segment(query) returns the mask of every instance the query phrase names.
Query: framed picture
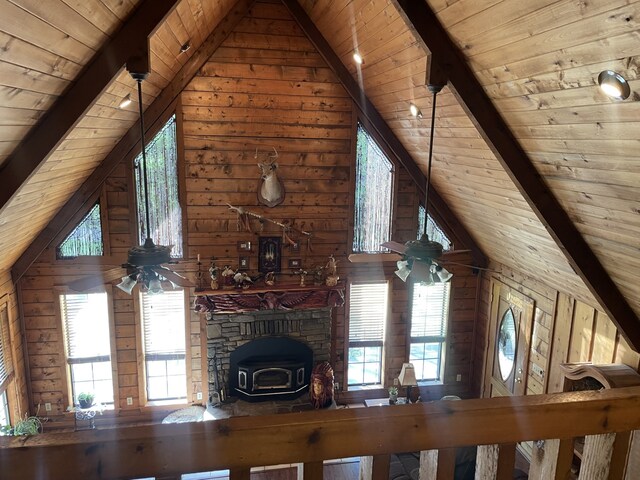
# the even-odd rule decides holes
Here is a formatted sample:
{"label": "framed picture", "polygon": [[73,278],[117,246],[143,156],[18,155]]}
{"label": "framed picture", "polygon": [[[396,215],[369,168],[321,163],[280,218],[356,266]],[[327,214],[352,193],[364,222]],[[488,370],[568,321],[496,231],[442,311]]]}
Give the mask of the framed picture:
{"label": "framed picture", "polygon": [[281,272],[281,237],[259,237],[259,255],[258,262],[259,260],[258,271],[261,273],[276,272]]}

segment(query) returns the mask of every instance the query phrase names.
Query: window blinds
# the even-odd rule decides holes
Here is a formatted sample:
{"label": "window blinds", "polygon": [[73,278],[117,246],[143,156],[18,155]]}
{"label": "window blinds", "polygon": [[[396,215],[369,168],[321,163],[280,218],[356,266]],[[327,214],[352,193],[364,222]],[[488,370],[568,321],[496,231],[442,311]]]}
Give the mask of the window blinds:
{"label": "window blinds", "polygon": [[147,360],[174,358],[183,358],[185,354],[185,313],[184,290],[173,290],[157,295],[152,295],[146,292],[141,292],[141,298],[143,322],[145,356]]}
{"label": "window blinds", "polygon": [[443,338],[446,334],[446,322],[448,317],[449,301],[450,283],[438,283],[431,285],[425,285],[418,283],[414,283],[413,288],[411,318],[411,337],[428,337]]}
{"label": "window blinds", "polygon": [[0,389],[2,389],[9,376],[9,368],[7,360],[5,356],[4,350],[5,346],[4,347],[3,329],[5,325],[8,325],[8,320],[7,307],[0,308]]}
{"label": "window blinds", "polygon": [[68,362],[74,364],[74,360],[93,361],[106,361],[110,359],[110,345],[109,320],[107,294],[103,293],[77,294],[66,294],[60,295],[61,312],[65,329],[67,354]]}
{"label": "window blinds", "polygon": [[388,297],[388,286],[387,282],[352,284],[349,293],[349,342],[382,342],[384,337],[384,330],[387,313]]}

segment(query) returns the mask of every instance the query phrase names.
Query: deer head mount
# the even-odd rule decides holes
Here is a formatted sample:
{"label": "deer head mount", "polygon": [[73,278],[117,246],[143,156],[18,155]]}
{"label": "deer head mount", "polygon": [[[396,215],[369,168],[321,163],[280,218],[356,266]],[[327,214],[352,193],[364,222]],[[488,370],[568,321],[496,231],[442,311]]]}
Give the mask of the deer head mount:
{"label": "deer head mount", "polygon": [[[283,202],[285,194],[284,184],[277,174],[278,162],[277,164],[278,152],[274,147],[274,154],[267,154],[267,159],[258,164],[261,174],[257,195],[259,203],[268,207],[275,207]],[[256,150],[255,158],[258,159],[258,150]]]}

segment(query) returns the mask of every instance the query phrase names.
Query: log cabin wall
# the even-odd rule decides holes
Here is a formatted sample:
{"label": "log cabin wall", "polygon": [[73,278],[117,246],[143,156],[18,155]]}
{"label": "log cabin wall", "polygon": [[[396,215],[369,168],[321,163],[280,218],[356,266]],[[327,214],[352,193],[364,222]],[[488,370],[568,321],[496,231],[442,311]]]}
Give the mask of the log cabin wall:
{"label": "log cabin wall", "polygon": [[[249,257],[249,273],[257,273],[258,236],[282,236],[282,231],[268,223],[252,222],[252,232],[239,230],[235,214],[226,206],[231,204],[314,233],[310,245],[301,237],[299,252],[283,247],[281,284],[299,281],[288,261],[298,258],[306,270],[326,264],[329,254],[336,257],[341,278],[388,278],[392,285],[384,368],[385,385],[392,384],[408,354],[408,297],[406,285],[394,276],[395,264],[356,265],[348,262],[352,238],[356,108],[335,76],[280,3],[257,2],[182,93],[176,107],[185,219],[185,258],[174,269],[196,280],[196,257],[200,254],[205,274],[212,257],[218,266],[238,267],[239,256]],[[104,184],[101,196],[106,257],[56,261],[55,247],[87,212],[80,212],[22,278],[19,285],[26,328],[32,411],[40,404],[52,403],[52,411],[46,414],[62,427],[73,421],[65,411],[69,403],[66,386],[63,335],[55,298],[66,281],[95,272],[98,266],[121,264],[129,247],[137,240],[131,169],[132,158],[126,157]],[[162,416],[166,410],[143,408],[140,378],[139,301],[115,288],[111,288],[116,350],[114,357],[117,373],[116,418],[107,413],[103,422],[128,422]],[[465,267],[451,267],[454,276],[451,299],[450,336],[447,346],[445,384],[424,389],[422,398],[436,398],[447,393],[469,396],[471,389],[478,277]],[[401,241],[416,238],[419,191],[404,169],[396,167],[394,239]],[[190,402],[197,402],[197,392],[207,398],[206,367],[206,316],[190,311]],[[284,203],[271,209],[258,205],[256,194],[259,182],[258,163],[275,149],[278,153],[278,173],[286,189]],[[331,359],[338,381],[344,390],[345,355],[345,308],[333,310]],[[454,260],[470,264],[471,254],[459,253]],[[238,242],[252,241],[252,251],[240,251]],[[368,396],[386,395],[386,391],[367,391]],[[364,394],[347,392],[344,396],[358,398]],[[126,397],[132,397],[133,405],[127,405]]]}
{"label": "log cabin wall", "polygon": [[[533,300],[535,306],[531,331],[531,338],[527,342],[529,350],[529,358],[524,377],[526,382],[525,394],[537,394],[561,392],[564,385],[564,377],[558,365],[567,362],[592,362],[598,364],[623,363],[637,370],[640,365],[640,354],[632,350],[611,321],[603,312],[573,297],[565,292],[559,291],[534,278],[500,264],[494,263],[491,268],[502,273],[484,273],[481,286],[480,307],[476,338],[478,342],[475,379],[483,378],[478,369],[493,352],[487,352],[488,335],[491,331],[491,317],[492,293],[496,284],[504,285]],[[483,396],[489,396],[489,386],[484,384]]]}

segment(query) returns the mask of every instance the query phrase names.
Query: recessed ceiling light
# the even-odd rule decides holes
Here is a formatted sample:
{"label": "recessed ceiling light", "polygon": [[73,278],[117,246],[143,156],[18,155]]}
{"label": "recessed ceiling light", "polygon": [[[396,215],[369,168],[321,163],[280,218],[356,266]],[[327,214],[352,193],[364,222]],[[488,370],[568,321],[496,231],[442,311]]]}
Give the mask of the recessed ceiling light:
{"label": "recessed ceiling light", "polygon": [[191,47],[190,42],[188,41],[182,45],[180,49],[180,52],[183,53],[187,52]]}
{"label": "recessed ceiling light", "polygon": [[353,54],[353,58],[356,63],[360,65],[362,65],[364,62],[363,58],[358,51]]}
{"label": "recessed ceiling light", "polygon": [[598,82],[603,92],[614,99],[623,100],[629,97],[630,93],[630,88],[628,82],[619,74],[611,70],[601,71],[598,77]]}
{"label": "recessed ceiling light", "polygon": [[125,108],[131,104],[132,103],[131,96],[130,94],[127,94],[121,101],[119,104],[119,108],[121,109]]}
{"label": "recessed ceiling light", "polygon": [[422,118],[422,113],[420,109],[414,104],[411,104],[410,107],[410,112],[412,116],[418,118]]}

